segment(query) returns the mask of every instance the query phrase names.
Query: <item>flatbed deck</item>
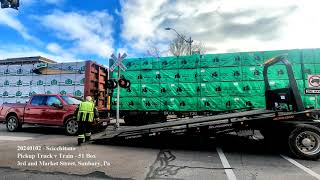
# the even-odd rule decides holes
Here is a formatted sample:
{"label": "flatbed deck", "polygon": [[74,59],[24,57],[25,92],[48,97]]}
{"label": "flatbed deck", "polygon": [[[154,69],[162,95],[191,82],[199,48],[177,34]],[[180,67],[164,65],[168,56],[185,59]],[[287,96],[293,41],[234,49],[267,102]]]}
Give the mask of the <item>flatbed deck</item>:
{"label": "flatbed deck", "polygon": [[230,124],[230,127],[232,123],[240,123],[246,121],[268,119],[272,118],[276,116],[276,113],[277,112],[263,109],[259,109],[257,110],[253,110],[241,112],[231,113],[212,116],[196,117],[192,118],[178,119],[171,120],[167,122],[138,126],[123,126],[117,129],[109,128],[104,132],[97,134],[94,139],[96,140],[101,139],[109,139],[117,137],[133,138],[147,134],[152,135],[160,134],[160,132],[171,131],[171,133],[178,132],[184,132],[180,130],[185,130],[190,128],[207,127],[210,129],[214,129],[215,127],[222,128],[216,125]]}

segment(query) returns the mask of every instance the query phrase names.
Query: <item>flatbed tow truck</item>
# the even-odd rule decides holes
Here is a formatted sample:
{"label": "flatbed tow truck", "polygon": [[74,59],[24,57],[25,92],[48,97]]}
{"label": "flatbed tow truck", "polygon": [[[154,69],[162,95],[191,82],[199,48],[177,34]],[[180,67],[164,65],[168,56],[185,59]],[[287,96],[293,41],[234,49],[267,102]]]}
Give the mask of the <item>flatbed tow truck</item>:
{"label": "flatbed tow truck", "polygon": [[[161,135],[197,133],[207,136],[213,136],[233,132],[238,132],[244,130],[259,130],[264,137],[273,143],[280,142],[288,147],[289,151],[296,157],[304,159],[311,159],[315,160],[320,158],[320,130],[319,109],[313,109],[305,110],[293,73],[292,67],[289,61],[283,56],[278,56],[267,61],[263,65],[263,71],[265,87],[265,91],[266,109],[255,109],[230,113],[214,115],[192,117],[183,119],[174,119],[167,122],[139,126],[107,128],[107,130],[94,136],[91,141],[103,140],[122,139],[128,139]],[[268,68],[278,63],[282,63],[286,66],[288,74],[289,86],[281,89],[271,89],[268,78]]]}

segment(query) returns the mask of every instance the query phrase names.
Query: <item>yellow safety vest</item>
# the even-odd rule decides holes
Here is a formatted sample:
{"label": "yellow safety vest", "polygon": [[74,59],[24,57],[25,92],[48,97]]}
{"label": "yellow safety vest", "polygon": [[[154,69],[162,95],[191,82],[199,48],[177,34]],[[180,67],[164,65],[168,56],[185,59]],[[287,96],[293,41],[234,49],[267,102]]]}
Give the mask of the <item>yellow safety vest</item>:
{"label": "yellow safety vest", "polygon": [[93,122],[94,116],[94,106],[95,106],[93,102],[89,102],[88,101],[80,103],[78,112],[77,117],[77,121],[84,121]]}

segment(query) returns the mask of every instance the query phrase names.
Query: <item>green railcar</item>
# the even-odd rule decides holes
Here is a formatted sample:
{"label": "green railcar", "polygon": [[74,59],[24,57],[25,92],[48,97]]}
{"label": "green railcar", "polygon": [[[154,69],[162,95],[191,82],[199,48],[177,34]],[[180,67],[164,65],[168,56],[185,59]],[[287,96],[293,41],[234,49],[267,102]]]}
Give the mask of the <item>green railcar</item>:
{"label": "green railcar", "polygon": [[[219,54],[210,54],[186,56],[175,57],[145,58],[130,58],[123,60],[128,69],[125,72],[121,71],[121,75],[132,82],[130,89],[121,89],[120,110],[125,111],[145,113],[168,112],[174,114],[189,113],[218,112],[244,108],[261,108],[265,107],[264,93],[264,86],[262,68],[262,63],[269,59],[279,55],[285,54],[292,65],[296,81],[306,107],[311,108],[319,104],[319,99],[313,96],[304,95],[304,89],[308,85],[307,81],[308,75],[316,74],[320,74],[320,49],[296,49],[292,50],[282,50],[250,52],[243,52]],[[271,67],[268,71],[268,75],[271,88],[282,88],[288,86],[288,79],[286,67],[280,64]],[[116,110],[116,89],[112,95],[112,110]],[[116,78],[115,73],[110,78]]]}

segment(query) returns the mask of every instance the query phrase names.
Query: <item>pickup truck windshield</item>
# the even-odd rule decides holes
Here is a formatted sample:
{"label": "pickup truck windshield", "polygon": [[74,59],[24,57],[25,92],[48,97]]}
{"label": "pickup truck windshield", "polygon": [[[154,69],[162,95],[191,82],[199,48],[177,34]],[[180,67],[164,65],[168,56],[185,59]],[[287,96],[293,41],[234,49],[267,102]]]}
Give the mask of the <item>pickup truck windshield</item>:
{"label": "pickup truck windshield", "polygon": [[61,96],[62,98],[67,104],[72,105],[77,105],[81,103],[81,101],[69,96]]}

